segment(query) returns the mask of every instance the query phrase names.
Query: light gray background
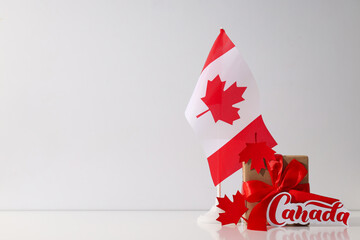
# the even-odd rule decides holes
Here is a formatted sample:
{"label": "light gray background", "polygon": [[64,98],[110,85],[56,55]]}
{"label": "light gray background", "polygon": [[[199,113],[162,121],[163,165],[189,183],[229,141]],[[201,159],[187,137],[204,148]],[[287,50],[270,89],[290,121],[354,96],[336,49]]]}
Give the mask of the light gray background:
{"label": "light gray background", "polygon": [[[360,86],[360,1],[305,0],[299,1],[97,1],[80,0],[54,1],[0,0],[0,209],[207,209],[214,203],[215,189],[212,184],[206,160],[196,138],[184,117],[184,111],[209,51],[219,32],[219,27],[223,27],[242,53],[254,75],[260,90],[263,115],[268,127],[279,144],[274,150],[286,154],[307,154],[310,158],[310,179],[312,192],[341,198],[349,209],[360,209],[360,162],[359,158]],[[226,192],[233,193],[241,182],[238,172],[223,184]]]}

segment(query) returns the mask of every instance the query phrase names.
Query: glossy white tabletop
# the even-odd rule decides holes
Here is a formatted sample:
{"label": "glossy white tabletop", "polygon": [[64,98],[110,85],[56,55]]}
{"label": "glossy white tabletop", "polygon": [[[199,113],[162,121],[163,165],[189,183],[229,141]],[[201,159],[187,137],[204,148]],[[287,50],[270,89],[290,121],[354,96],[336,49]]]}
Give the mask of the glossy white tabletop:
{"label": "glossy white tabletop", "polygon": [[197,217],[204,212],[198,211],[2,211],[0,214],[0,239],[25,240],[41,240],[62,239],[60,240],[83,239],[89,240],[96,239],[102,240],[113,239],[162,239],[166,240],[183,239],[185,240],[192,239],[200,240],[205,239],[214,239],[239,240],[250,239],[273,240],[277,239],[296,240],[304,239],[309,240],[315,239],[336,240],[360,239],[360,212],[352,212],[350,220],[351,226],[347,228],[338,226],[283,227],[281,228],[271,228],[266,232],[262,232],[245,230],[243,226],[230,226],[222,227],[218,224],[197,224]]}

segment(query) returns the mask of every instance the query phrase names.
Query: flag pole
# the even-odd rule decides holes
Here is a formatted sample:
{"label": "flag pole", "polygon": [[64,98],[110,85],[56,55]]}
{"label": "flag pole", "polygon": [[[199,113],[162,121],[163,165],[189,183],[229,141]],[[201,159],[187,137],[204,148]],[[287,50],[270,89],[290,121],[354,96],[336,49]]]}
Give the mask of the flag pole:
{"label": "flag pole", "polygon": [[217,192],[217,197],[215,200],[215,204],[208,210],[210,211],[205,212],[204,215],[200,215],[197,220],[198,224],[200,224],[201,227],[202,225],[203,224],[218,224],[220,223],[216,220],[219,216],[219,214],[223,212],[222,210],[217,207],[217,206],[219,203],[217,198],[218,198],[221,197],[221,183],[220,183],[216,186]]}
{"label": "flag pole", "polygon": [[[198,224],[202,225],[203,224],[219,224],[219,222],[217,220],[218,217],[221,212],[224,212],[217,207],[217,206],[219,203],[218,198],[221,198],[221,181],[216,187],[216,194],[217,198],[215,198],[215,203],[204,215],[200,215],[197,220]],[[219,163],[218,174],[219,176],[220,174],[220,170],[219,170],[221,166]]]}
{"label": "flag pole", "polygon": [[221,196],[221,184],[220,182],[217,186],[217,197],[220,198]]}

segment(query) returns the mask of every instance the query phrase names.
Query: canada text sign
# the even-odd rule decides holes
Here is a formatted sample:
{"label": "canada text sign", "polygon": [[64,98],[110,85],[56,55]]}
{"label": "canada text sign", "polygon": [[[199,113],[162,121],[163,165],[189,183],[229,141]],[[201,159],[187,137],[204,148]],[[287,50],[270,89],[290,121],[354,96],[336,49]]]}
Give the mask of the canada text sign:
{"label": "canada text sign", "polygon": [[268,206],[267,211],[267,220],[271,226],[283,226],[287,224],[300,224],[304,225],[310,223],[319,223],[324,224],[335,223],[347,226],[350,213],[345,209],[340,201],[335,202],[331,204],[315,200],[310,200],[303,203],[291,203],[291,195],[286,192],[281,192],[273,198]]}

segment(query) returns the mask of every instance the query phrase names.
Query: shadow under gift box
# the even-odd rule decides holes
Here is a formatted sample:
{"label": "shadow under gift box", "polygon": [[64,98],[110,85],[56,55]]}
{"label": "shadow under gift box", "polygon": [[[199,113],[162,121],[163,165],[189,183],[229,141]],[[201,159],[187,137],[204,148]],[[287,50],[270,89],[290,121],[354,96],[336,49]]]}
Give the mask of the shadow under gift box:
{"label": "shadow under gift box", "polygon": [[[256,180],[261,181],[267,184],[272,185],[272,183],[270,175],[268,170],[266,169],[261,169],[259,175],[255,169],[251,169],[251,161],[250,159],[247,163],[243,162],[242,164],[243,174],[243,182],[244,182],[252,180]],[[307,170],[308,170],[308,156],[302,155],[283,155],[283,171],[289,163],[294,159],[295,159],[304,165]],[[252,210],[258,202],[251,203],[246,201],[245,200],[245,204],[248,209],[244,216],[247,220]],[[300,183],[300,184],[309,183],[308,178],[309,172]]]}

